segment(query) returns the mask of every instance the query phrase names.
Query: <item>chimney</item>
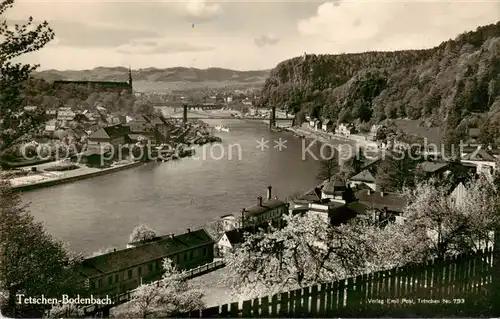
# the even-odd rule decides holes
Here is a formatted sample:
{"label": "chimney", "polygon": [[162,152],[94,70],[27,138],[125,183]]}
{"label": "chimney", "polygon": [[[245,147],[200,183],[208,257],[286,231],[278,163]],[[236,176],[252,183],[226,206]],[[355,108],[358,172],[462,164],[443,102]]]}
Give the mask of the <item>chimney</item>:
{"label": "chimney", "polygon": [[174,233],[171,233],[170,236],[172,239],[175,237]]}
{"label": "chimney", "polygon": [[272,196],[272,186],[268,186],[267,189],[267,200],[271,200]]}
{"label": "chimney", "polygon": [[367,189],[367,194],[370,195],[372,194],[372,189],[368,188],[370,189]]}
{"label": "chimney", "polygon": [[114,248],[113,251],[116,252],[116,248]]}
{"label": "chimney", "polygon": [[258,202],[258,206],[262,206],[262,197],[260,196],[257,198]]}
{"label": "chimney", "polygon": [[190,233],[191,231],[191,229],[189,228],[187,228],[187,232]]}
{"label": "chimney", "polygon": [[384,192],[382,190],[380,193],[381,198],[382,197],[384,196]]}

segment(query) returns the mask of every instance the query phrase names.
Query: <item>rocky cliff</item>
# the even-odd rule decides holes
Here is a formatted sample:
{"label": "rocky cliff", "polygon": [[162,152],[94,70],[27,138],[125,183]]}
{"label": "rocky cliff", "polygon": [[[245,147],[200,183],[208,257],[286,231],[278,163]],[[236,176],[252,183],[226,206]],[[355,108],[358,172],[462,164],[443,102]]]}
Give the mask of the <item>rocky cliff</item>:
{"label": "rocky cliff", "polygon": [[[469,127],[483,127],[483,139],[494,139],[499,136],[500,110],[500,21],[496,24],[480,27],[475,31],[463,33],[453,40],[449,40],[434,48],[422,50],[387,52],[369,52],[357,54],[325,55],[306,55],[284,61],[272,70],[263,88],[261,104],[266,105],[286,106],[296,112],[325,117],[340,121],[361,121],[373,123],[388,119],[425,119],[428,124],[447,127],[449,138],[460,138]],[[477,114],[489,115],[476,117]]]}

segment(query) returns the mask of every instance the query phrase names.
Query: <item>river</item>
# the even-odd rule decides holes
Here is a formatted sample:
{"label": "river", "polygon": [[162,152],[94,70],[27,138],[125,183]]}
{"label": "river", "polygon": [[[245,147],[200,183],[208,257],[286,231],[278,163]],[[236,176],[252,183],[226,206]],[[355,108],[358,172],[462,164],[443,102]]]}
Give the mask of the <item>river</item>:
{"label": "river", "polygon": [[[282,199],[298,191],[304,192],[317,184],[315,177],[320,163],[309,155],[303,156],[304,144],[310,144],[287,133],[271,132],[263,123],[235,120],[223,120],[224,124],[230,128],[230,132],[217,133],[224,142],[218,146],[208,145],[197,149],[196,157],[163,163],[149,163],[136,168],[73,183],[22,193],[23,201],[30,204],[30,211],[38,221],[42,222],[49,233],[58,239],[67,242],[72,251],[90,253],[106,247],[124,248],[134,227],[142,223],[150,225],[158,234],[183,233],[188,228],[195,229],[222,215],[232,213],[237,214],[244,208],[255,204],[258,196],[266,196],[267,185],[272,185],[273,196]],[[262,151],[256,148],[259,139],[269,140],[269,147]],[[279,138],[287,142],[281,151],[273,147]],[[314,146],[314,153],[319,154],[319,146]]]}

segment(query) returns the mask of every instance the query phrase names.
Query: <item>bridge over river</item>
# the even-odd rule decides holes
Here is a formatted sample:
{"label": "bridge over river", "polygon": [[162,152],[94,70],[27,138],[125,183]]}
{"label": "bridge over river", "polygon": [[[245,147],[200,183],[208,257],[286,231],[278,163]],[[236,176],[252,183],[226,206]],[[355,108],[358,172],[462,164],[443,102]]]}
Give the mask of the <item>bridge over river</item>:
{"label": "bridge over river", "polygon": [[189,119],[194,120],[228,119],[255,120],[269,123],[270,127],[276,126],[279,127],[289,127],[294,125],[295,118],[282,113],[280,118],[277,116],[275,108],[272,109],[268,118],[255,116],[243,116],[235,115],[237,112],[215,110],[209,110],[197,108],[190,108],[186,105],[182,107],[155,107],[160,110],[167,119],[175,119],[182,120],[185,124]]}

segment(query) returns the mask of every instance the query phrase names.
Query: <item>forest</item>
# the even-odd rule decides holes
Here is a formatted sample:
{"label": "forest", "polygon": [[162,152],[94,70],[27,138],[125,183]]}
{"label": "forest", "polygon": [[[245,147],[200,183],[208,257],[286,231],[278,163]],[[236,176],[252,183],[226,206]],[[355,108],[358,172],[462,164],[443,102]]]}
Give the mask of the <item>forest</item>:
{"label": "forest", "polygon": [[260,104],[264,106],[274,105],[279,107],[284,106],[296,113],[331,119],[340,122],[349,122],[356,121],[372,124],[379,123],[387,119],[402,119],[421,120],[427,127],[440,126],[446,129],[444,137],[448,142],[456,142],[465,138],[469,128],[481,128],[480,142],[498,146],[500,142],[500,52],[500,22],[495,24],[479,27],[474,31],[464,33],[431,49],[388,52],[369,52],[352,54],[326,55],[305,54],[282,62],[271,72],[262,91]]}

